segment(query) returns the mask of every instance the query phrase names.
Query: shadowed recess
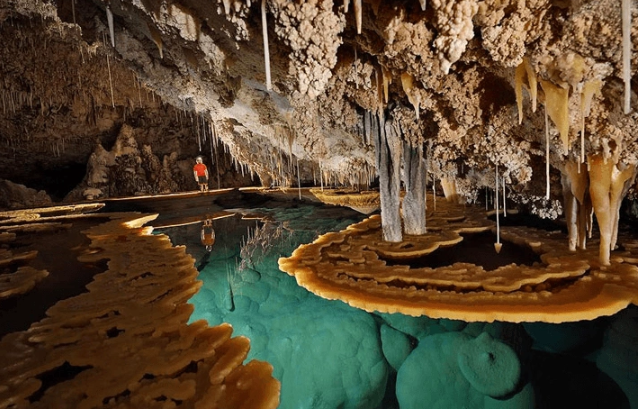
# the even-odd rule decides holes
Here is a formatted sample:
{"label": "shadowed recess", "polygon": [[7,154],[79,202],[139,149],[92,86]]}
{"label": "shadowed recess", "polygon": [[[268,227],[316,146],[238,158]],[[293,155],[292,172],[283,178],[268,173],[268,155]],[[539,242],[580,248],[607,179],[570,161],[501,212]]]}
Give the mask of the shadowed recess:
{"label": "shadowed recess", "polygon": [[506,241],[502,241],[503,245],[501,252],[497,254],[494,249],[495,235],[489,231],[475,234],[462,234],[463,241],[451,247],[442,247],[427,255],[417,258],[399,261],[378,257],[386,262],[388,266],[401,265],[408,265],[412,268],[428,267],[433,268],[447,266],[457,263],[471,263],[483,267],[487,272],[512,263],[531,266],[537,263],[541,263],[540,257],[529,248]]}

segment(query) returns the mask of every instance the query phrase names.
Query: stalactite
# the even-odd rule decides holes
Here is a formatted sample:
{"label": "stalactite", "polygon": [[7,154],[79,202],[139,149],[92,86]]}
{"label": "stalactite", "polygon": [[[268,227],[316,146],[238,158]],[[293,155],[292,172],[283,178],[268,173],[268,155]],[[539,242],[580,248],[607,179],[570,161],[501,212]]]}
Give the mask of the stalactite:
{"label": "stalactite", "polygon": [[622,0],[622,65],[622,76],[624,84],[624,113],[629,115],[631,107],[630,106],[631,92],[630,88],[631,84],[631,15],[630,0]]}
{"label": "stalactite", "polygon": [[524,65],[527,75],[528,80],[531,99],[532,111],[534,113],[536,112],[537,100],[537,77],[535,73],[528,57],[524,57],[523,61]]}
{"label": "stalactite", "polygon": [[507,217],[506,201],[506,182],[505,175],[502,179],[503,195],[503,216],[506,217]]}
{"label": "stalactite", "polygon": [[112,107],[115,108],[114,99],[113,87],[112,80],[110,65],[109,56],[107,53],[107,60],[108,76],[109,80],[110,92],[111,97]]}
{"label": "stalactite", "polygon": [[361,34],[362,22],[362,0],[354,0],[354,8],[356,23],[357,30],[357,34]]}
{"label": "stalactite", "polygon": [[348,13],[349,9],[350,0],[345,0],[343,1],[344,13]]}
{"label": "stalactite", "polygon": [[502,244],[500,241],[500,232],[499,209],[499,184],[498,165],[496,165],[495,172],[495,207],[496,213],[495,211],[496,217],[496,237],[497,241],[494,245],[495,250],[498,254],[501,250]]}
{"label": "stalactite", "polygon": [[545,95],[545,106],[547,115],[549,116],[558,128],[564,152],[568,152],[569,148],[569,113],[568,109],[569,91],[568,89],[557,86],[548,81],[541,80],[541,85]]}
{"label": "stalactite", "polygon": [[299,163],[299,159],[298,157],[296,161],[297,169],[298,188],[298,197],[300,201],[302,199],[301,186],[300,170]]}
{"label": "stalactite", "polygon": [[489,196],[488,195],[488,187],[486,187],[485,190],[485,210],[488,211]]}
{"label": "stalactite", "polygon": [[434,209],[432,210],[436,211],[436,181],[434,173],[432,176],[432,185],[433,201],[433,205]]}
{"label": "stalactite", "polygon": [[595,80],[591,81],[587,81],[584,85],[581,95],[580,107],[581,115],[581,141],[580,160],[580,164],[585,162],[585,145],[584,140],[585,136],[585,118],[589,116],[592,100],[595,95],[600,93],[602,85],[602,82],[599,80]]}
{"label": "stalactite", "polygon": [[610,265],[610,251],[615,249],[618,230],[619,212],[622,200],[636,175],[637,169],[636,165],[631,165],[621,169],[611,160],[605,161],[601,155],[589,157],[589,172],[590,182],[589,191],[600,232],[600,249],[599,260],[602,265]]}
{"label": "stalactite", "polygon": [[212,121],[211,125],[211,129],[213,137],[211,141],[212,144],[214,138],[215,140],[214,150],[215,154],[215,160],[217,179],[217,185],[219,190],[221,188],[220,181],[219,161],[218,150],[217,152],[218,139],[215,125]]}
{"label": "stalactite", "polygon": [[419,0],[422,11],[425,11],[426,9],[426,0]]}
{"label": "stalactite", "polygon": [[383,66],[381,67],[382,73],[383,91],[384,101],[387,105],[388,104],[389,98],[389,84],[391,83],[392,79],[390,71],[388,70]]}
{"label": "stalactite", "polygon": [[404,72],[401,76],[401,81],[403,89],[407,96],[410,102],[413,106],[415,111],[417,120],[419,120],[420,100],[419,94],[415,92],[414,85],[413,87],[414,80],[412,76],[408,73]]}
{"label": "stalactite", "polygon": [[544,110],[545,124],[545,134],[546,150],[545,154],[546,160],[546,194],[545,196],[546,200],[550,200],[550,148],[549,125],[547,109],[545,106]]}
{"label": "stalactite", "polygon": [[110,37],[112,47],[116,48],[115,47],[114,29],[113,14],[109,6],[107,6],[106,9],[107,19]]}
{"label": "stalactite", "polygon": [[[268,41],[268,34],[266,12],[266,0],[262,0],[261,5],[262,32],[263,36],[264,58],[265,66],[266,84],[266,88],[269,92],[272,88],[271,81],[270,60],[270,57]],[[225,4],[231,0],[224,0]]]}
{"label": "stalactite", "polygon": [[226,17],[227,16],[230,14],[231,8],[231,0],[221,0],[223,1],[223,5],[225,13]]}
{"label": "stalactite", "polygon": [[364,119],[364,136],[365,144],[368,146],[370,143],[371,123],[371,115],[370,111],[366,110],[363,117]]}
{"label": "stalactite", "polygon": [[321,191],[325,190],[324,189],[324,185],[323,181],[324,179],[322,167],[322,162],[323,161],[319,160],[319,169],[320,181]]}
{"label": "stalactite", "polygon": [[527,74],[524,61],[515,69],[515,78],[514,76],[516,100],[518,110],[518,114],[519,124],[521,124],[523,120],[523,84],[526,78]]}

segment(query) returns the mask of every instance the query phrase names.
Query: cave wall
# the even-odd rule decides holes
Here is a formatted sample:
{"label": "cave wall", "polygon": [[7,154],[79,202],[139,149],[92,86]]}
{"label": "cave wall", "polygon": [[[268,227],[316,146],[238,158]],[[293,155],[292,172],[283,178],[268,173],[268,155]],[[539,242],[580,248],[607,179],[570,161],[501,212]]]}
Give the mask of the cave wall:
{"label": "cave wall", "polygon": [[[348,185],[368,181],[376,171],[374,149],[363,119],[371,112],[404,112],[397,121],[407,139],[419,137],[427,146],[429,180],[457,179],[458,193],[467,198],[477,198],[480,189],[494,187],[494,165],[502,168],[511,201],[539,202],[543,213],[562,197],[560,181],[562,163],[580,160],[580,139],[583,120],[586,157],[599,154],[623,167],[637,164],[637,6],[630,3],[630,112],[625,112],[621,2],[612,0],[559,2],[539,0],[519,3],[471,0],[429,2],[423,9],[419,1],[364,1],[360,10],[347,3],[327,1],[292,2],[277,0],[265,2],[271,81],[267,90],[260,4],[249,1],[81,1],[61,0],[54,2],[11,0],[0,5],[0,36],[13,41],[2,41],[0,143],[8,153],[0,158],[1,177],[54,193],[57,198],[87,176],[81,172],[99,143],[108,151],[125,124],[134,128],[141,146],[148,144],[158,159],[175,151],[178,161],[204,154],[203,135],[208,132],[230,158],[232,173],[252,175],[266,185],[296,185],[298,164],[304,185],[322,179]],[[545,196],[545,105],[551,105],[549,86],[567,92],[569,133],[563,136],[555,116],[549,122],[551,197]],[[57,189],[42,176],[66,170],[74,176],[67,186]],[[593,95],[588,116],[583,115],[583,90],[598,81],[601,91]],[[252,182],[230,175],[227,183],[237,185]],[[531,73],[522,84],[517,79],[524,67]],[[113,14],[113,27],[109,28],[107,9]],[[636,197],[635,186],[628,193]]]}

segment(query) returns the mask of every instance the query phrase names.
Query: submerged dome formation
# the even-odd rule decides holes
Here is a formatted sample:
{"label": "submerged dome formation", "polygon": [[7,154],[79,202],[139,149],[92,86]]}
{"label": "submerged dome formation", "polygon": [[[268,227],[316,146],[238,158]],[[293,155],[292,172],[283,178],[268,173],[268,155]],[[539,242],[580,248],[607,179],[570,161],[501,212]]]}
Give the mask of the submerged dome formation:
{"label": "submerged dome formation", "polygon": [[[564,236],[559,231],[548,232],[528,227],[502,227],[501,239],[530,249],[539,255],[541,261],[528,265],[510,263],[488,271],[479,265],[458,260],[449,260],[440,267],[410,266],[410,261],[427,254],[434,254],[441,248],[459,245],[464,238],[460,235],[495,229],[482,211],[438,200],[437,209],[429,213],[427,234],[416,236],[406,235],[401,242],[390,243],[383,240],[380,217],[375,215],[342,231],[324,234],[310,244],[300,246],[290,257],[278,260],[280,268],[297,279],[298,284],[324,298],[341,300],[353,306],[370,312],[399,313],[415,316],[426,315],[432,318],[443,318],[467,321],[544,322],[555,323],[593,319],[603,315],[611,315],[631,304],[637,304],[637,269],[636,240],[627,242],[611,255],[609,266],[600,265],[596,247],[572,252],[566,249]],[[492,258],[504,256],[493,253]],[[470,249],[462,251],[482,251]]]}
{"label": "submerged dome formation", "polygon": [[[201,286],[191,257],[186,254],[183,247],[173,247],[167,236],[151,234],[152,228],[142,226],[158,215],[112,214],[93,214],[97,219],[108,219],[84,232],[91,241],[88,252],[79,258],[86,263],[98,263],[108,260],[108,268],[87,285],[88,292],[60,301],[47,310],[47,317],[31,325],[28,330],[9,333],[0,340],[0,385],[0,407],[52,407],[61,403],[80,408],[107,407],[163,407],[180,404],[195,407],[225,407],[276,408],[279,402],[280,383],[272,377],[272,365],[254,360],[244,363],[250,348],[248,339],[240,336],[232,337],[233,328],[227,324],[211,327],[203,320],[187,323],[194,307],[186,302]],[[57,209],[58,216],[47,216],[44,208],[41,217],[53,221],[59,218],[72,222],[72,216],[60,216],[63,210]],[[17,231],[27,224],[22,223],[11,226]],[[76,215],[76,220],[92,216]]]}

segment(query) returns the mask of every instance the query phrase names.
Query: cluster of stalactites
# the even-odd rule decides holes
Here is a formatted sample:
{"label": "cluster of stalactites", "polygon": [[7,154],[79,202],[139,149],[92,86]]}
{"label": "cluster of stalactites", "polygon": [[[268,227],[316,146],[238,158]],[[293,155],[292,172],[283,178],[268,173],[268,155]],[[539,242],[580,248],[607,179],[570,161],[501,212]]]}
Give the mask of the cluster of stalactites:
{"label": "cluster of stalactites", "polygon": [[616,248],[621,202],[628,191],[637,174],[637,165],[624,166],[610,159],[606,160],[600,155],[593,155],[588,158],[588,172],[579,172],[577,163],[569,161],[564,164],[562,171],[562,183],[566,220],[569,236],[569,250],[586,249],[586,238],[592,235],[592,217],[593,211],[599,227],[600,241],[599,259],[602,265],[610,265],[610,252]]}

